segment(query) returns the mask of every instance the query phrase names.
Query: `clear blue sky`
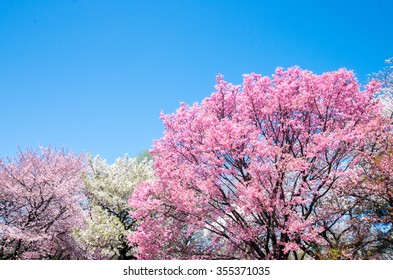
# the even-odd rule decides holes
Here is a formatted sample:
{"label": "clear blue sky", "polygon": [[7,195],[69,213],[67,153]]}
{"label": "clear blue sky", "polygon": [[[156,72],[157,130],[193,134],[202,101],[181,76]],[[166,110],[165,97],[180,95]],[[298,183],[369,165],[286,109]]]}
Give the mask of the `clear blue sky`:
{"label": "clear blue sky", "polygon": [[160,112],[170,113],[176,110],[182,100],[187,103],[199,102],[213,92],[216,74],[222,73],[229,82],[241,83],[243,73],[255,72],[270,76],[277,66],[288,67],[295,65],[319,73],[343,67],[355,70],[360,81],[365,82],[367,74],[377,71],[384,66],[384,60],[393,56],[393,1],[277,1],[273,0],[265,1],[197,1],[67,0],[1,0],[0,5],[0,120],[1,126],[0,157],[14,154],[18,147],[67,146],[71,151],[99,154],[110,162],[126,153],[133,155],[151,147],[153,140],[161,137],[163,129],[159,116]]}

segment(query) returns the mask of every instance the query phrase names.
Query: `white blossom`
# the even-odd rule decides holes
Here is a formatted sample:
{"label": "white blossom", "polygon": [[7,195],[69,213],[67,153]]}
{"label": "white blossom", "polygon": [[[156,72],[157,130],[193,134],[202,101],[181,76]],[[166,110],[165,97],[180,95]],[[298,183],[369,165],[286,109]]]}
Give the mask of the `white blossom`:
{"label": "white blossom", "polygon": [[99,258],[122,259],[132,258],[133,250],[127,239],[127,235],[132,231],[135,222],[129,213],[131,209],[129,208],[128,201],[132,196],[133,192],[137,185],[152,178],[152,161],[146,157],[142,159],[130,158],[126,155],[117,159],[112,165],[108,165],[105,160],[97,156],[93,158],[89,156],[88,161],[90,169],[84,178],[85,194],[87,200],[84,227],[75,229],[75,235],[79,242],[84,245],[89,252],[92,258]]}

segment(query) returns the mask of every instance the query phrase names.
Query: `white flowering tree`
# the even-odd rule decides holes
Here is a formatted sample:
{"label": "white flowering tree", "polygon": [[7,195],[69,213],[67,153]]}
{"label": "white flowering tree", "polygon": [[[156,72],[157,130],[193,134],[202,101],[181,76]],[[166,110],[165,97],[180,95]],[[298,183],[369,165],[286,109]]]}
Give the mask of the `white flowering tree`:
{"label": "white flowering tree", "polygon": [[127,200],[131,197],[136,186],[143,181],[149,180],[152,176],[152,161],[146,153],[144,156],[136,158],[130,158],[126,155],[118,159],[111,165],[107,164],[105,160],[97,156],[93,158],[89,155],[88,162],[90,167],[84,178],[86,202],[86,210],[84,227],[75,229],[75,238],[87,249],[90,258],[107,259],[133,259],[133,249],[131,244],[127,241],[127,236],[133,229],[135,221],[129,214],[130,210]]}
{"label": "white flowering tree", "polygon": [[384,115],[389,118],[393,118],[393,57],[386,60],[384,62],[388,65],[386,67],[377,73],[374,73],[371,77],[380,81],[382,85],[381,88],[381,92],[378,96],[379,100],[381,101],[384,106],[383,111]]}

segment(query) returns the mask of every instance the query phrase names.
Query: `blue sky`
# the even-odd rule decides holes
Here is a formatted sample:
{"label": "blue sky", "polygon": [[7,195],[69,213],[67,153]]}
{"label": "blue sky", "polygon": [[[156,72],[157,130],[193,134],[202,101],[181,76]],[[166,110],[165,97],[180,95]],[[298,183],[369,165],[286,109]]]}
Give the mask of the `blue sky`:
{"label": "blue sky", "polygon": [[221,72],[230,83],[241,83],[242,74],[252,72],[271,75],[277,66],[288,67],[295,65],[319,73],[344,67],[354,70],[361,82],[366,82],[366,75],[383,68],[385,59],[393,56],[393,1],[272,1],[218,1],[199,1],[53,0],[1,0],[0,5],[0,121],[2,129],[0,141],[0,157],[14,154],[18,147],[65,146],[74,152],[89,152],[99,154],[110,162],[126,153],[133,156],[152,146],[153,140],[161,137],[163,129],[159,116],[161,111],[168,113],[174,112],[182,101],[188,103],[199,102],[214,90],[215,76]]}

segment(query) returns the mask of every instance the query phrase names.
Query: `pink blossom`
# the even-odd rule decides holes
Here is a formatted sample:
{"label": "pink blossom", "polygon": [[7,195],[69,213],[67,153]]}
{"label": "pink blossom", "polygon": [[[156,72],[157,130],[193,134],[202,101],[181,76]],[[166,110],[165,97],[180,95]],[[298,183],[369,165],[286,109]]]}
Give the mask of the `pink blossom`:
{"label": "pink blossom", "polygon": [[140,221],[137,233],[129,237],[130,241],[138,245],[137,256],[142,259],[165,259],[198,258],[285,259],[301,251],[314,258],[321,258],[320,252],[332,243],[331,236],[328,231],[339,224],[348,223],[348,214],[357,202],[349,194],[349,190],[359,188],[361,179],[356,161],[371,144],[378,141],[378,136],[388,124],[381,118],[380,107],[372,98],[379,85],[373,82],[361,90],[353,72],[344,69],[317,75],[294,66],[286,71],[279,67],[271,79],[256,74],[244,75],[243,85],[237,86],[225,82],[222,75],[217,76],[216,92],[198,104],[188,106],[184,104],[173,114],[161,115],[165,128],[163,137],[155,142],[152,152],[155,163],[156,181],[139,186],[130,202],[134,214]]}

